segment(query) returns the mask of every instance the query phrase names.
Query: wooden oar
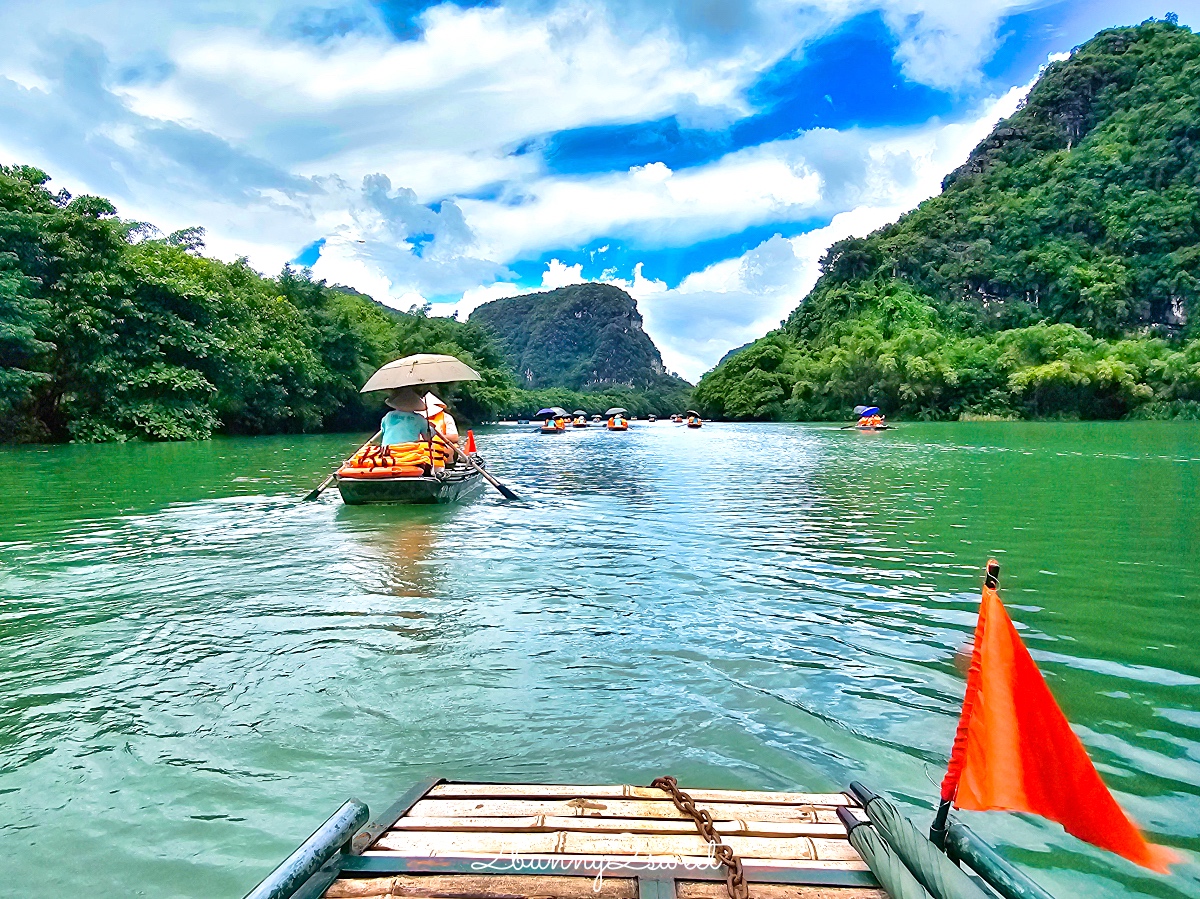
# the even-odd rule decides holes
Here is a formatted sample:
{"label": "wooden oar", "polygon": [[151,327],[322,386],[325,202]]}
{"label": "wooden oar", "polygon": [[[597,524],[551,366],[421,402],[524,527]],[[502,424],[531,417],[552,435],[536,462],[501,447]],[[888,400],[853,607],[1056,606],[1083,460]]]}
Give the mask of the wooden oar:
{"label": "wooden oar", "polygon": [[[336,471],[328,476],[322,483],[303,498],[303,501],[311,501],[317,499],[325,489],[333,483],[336,478]],[[374,435],[356,451],[355,455],[363,450],[375,440],[381,437],[382,429]]]}
{"label": "wooden oar", "polygon": [[503,496],[509,500],[519,500],[519,496],[509,488],[489,473],[481,466],[473,460],[454,442],[446,440],[439,433],[437,437],[448,446],[452,448],[455,454],[459,457],[478,473]]}

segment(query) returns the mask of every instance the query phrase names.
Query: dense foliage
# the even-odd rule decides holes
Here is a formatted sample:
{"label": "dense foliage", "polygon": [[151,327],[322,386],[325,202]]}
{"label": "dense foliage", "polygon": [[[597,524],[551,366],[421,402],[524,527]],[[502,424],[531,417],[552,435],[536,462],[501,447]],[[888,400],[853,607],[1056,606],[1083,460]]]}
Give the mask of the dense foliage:
{"label": "dense foliage", "polygon": [[843,240],[828,249],[818,284],[781,328],[724,360],[696,389],[696,401],[714,415],[745,419],[843,418],[856,403],[875,402],[894,415],[935,419],[982,414],[1010,417],[1200,417],[1200,62],[1200,37],[1172,22],[1149,21],[1137,27],[1107,30],[1045,70],[1021,109],[995,129],[944,182],[942,193],[868,238]]}
{"label": "dense foliage", "polygon": [[243,261],[227,263],[200,256],[202,232],[195,228],[158,239],[150,227],[121,220],[107,200],[49,192],[45,173],[31,167],[0,167],[0,440],[100,440],[205,438],[215,431],[242,434],[376,427],[381,407],[378,397],[364,398],[356,391],[374,369],[388,360],[416,352],[450,352],[480,370],[485,381],[463,385],[451,399],[465,419],[490,418],[515,399],[515,383],[495,342],[478,327],[414,311],[404,315],[354,292],[313,281],[307,273],[285,269],[278,279],[260,276]]}

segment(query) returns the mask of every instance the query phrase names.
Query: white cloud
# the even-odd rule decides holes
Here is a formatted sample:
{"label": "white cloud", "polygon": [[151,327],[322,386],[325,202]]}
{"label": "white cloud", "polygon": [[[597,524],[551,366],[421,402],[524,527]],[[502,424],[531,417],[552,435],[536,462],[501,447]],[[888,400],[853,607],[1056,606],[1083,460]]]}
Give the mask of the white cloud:
{"label": "white cloud", "polygon": [[550,260],[545,271],[542,276],[542,289],[549,290],[574,284],[583,283],[587,280],[582,276],[582,263],[568,266],[556,258]]}
{"label": "white cloud", "polygon": [[982,61],[990,57],[997,44],[997,28],[1002,18],[1015,11],[1039,5],[1028,0],[977,0],[967,3],[962,0],[884,0],[884,20],[899,40],[896,56],[901,62],[904,73],[912,80],[935,87],[955,91],[980,80],[979,67]]}
{"label": "white cloud", "polygon": [[675,172],[660,162],[632,168],[626,172],[575,178],[543,178],[523,187],[523,202],[463,200],[462,205],[489,254],[499,258],[514,258],[557,246],[580,244],[605,235],[616,234],[673,245],[735,231],[759,223],[805,216],[820,200],[820,175],[808,169],[801,157],[788,158],[769,149],[758,147],[732,153],[713,163]]}

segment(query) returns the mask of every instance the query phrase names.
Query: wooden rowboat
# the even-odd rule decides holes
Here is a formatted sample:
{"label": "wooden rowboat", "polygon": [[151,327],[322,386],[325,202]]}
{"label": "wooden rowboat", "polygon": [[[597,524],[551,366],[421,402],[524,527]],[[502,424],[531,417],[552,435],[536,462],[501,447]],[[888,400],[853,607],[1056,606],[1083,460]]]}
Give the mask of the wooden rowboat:
{"label": "wooden rowboat", "polygon": [[483,475],[472,469],[464,466],[444,469],[436,474],[416,477],[374,478],[360,478],[339,474],[336,478],[336,483],[344,503],[348,505],[375,504],[437,504],[459,502],[472,498],[483,485]]}
{"label": "wooden rowboat", "polygon": [[[394,897],[437,897],[441,899],[725,899],[735,893],[734,863],[739,867],[749,899],[889,899],[880,879],[895,884],[893,872],[880,863],[868,820],[875,796],[856,784],[848,793],[812,793],[690,789],[684,794],[671,786],[468,784],[432,779],[415,786],[374,818],[364,803],[350,799],[245,899],[390,899]],[[1021,881],[1026,899],[1051,899],[1034,883],[999,857],[965,827],[957,857],[978,870],[998,862],[1007,877]],[[705,838],[683,800],[708,813],[715,843]],[[728,847],[735,861],[722,864],[719,848]],[[946,865],[951,862],[925,842]]]}

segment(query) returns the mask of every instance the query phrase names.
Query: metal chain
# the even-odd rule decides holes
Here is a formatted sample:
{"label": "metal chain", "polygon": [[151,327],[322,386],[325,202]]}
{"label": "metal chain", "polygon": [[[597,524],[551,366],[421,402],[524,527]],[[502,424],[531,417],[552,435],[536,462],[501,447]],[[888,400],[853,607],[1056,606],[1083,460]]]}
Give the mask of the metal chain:
{"label": "metal chain", "polygon": [[713,818],[707,810],[698,808],[693,798],[679,788],[676,779],[671,776],[658,777],[652,782],[651,787],[660,789],[668,794],[679,811],[692,819],[701,835],[712,847],[713,855],[727,869],[726,884],[730,899],[749,899],[749,892],[741,861],[715,830]]}

